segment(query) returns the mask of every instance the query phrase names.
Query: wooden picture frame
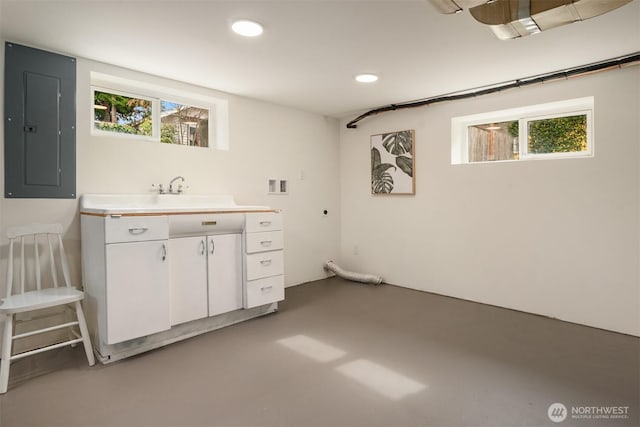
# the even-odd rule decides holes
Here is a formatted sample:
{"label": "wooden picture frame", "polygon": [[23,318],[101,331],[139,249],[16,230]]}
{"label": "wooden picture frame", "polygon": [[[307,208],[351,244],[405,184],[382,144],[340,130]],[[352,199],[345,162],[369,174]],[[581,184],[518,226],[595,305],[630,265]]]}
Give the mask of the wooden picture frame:
{"label": "wooden picture frame", "polygon": [[415,158],[414,154],[415,140],[415,130],[404,130],[371,136],[371,191],[373,195],[415,195]]}

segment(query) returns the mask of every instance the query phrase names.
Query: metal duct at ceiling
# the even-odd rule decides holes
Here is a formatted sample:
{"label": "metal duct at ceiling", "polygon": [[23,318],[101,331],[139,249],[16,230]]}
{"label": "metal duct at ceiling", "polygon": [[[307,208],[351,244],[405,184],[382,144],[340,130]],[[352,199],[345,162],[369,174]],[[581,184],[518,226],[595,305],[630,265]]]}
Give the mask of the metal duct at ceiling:
{"label": "metal duct at ceiling", "polygon": [[510,39],[533,34],[556,27],[598,16],[618,8],[633,0],[496,0],[492,1],[480,0],[429,0],[440,11],[444,13],[453,13],[460,12],[463,7],[469,7],[470,13],[477,21],[490,26],[496,36],[500,39]]}
{"label": "metal duct at ceiling", "polygon": [[462,12],[463,8],[470,8],[487,3],[487,0],[429,0],[441,13],[449,14]]}

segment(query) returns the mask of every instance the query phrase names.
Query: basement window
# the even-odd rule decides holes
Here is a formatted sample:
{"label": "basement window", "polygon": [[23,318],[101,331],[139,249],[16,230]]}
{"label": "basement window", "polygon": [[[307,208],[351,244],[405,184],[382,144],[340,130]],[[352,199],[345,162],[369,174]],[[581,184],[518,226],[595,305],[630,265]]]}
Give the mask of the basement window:
{"label": "basement window", "polygon": [[160,115],[161,119],[160,139],[162,143],[204,147],[208,147],[209,133],[209,120],[210,110],[205,107],[200,107],[192,105],[164,100],[160,101],[161,109]]}
{"label": "basement window", "polygon": [[460,117],[452,118],[452,164],[549,159],[588,157],[593,155],[593,97],[583,98]]}
{"label": "basement window", "polygon": [[149,137],[153,137],[154,105],[158,103],[151,98],[144,97],[113,90],[94,87],[93,94],[93,115],[94,121],[93,128],[96,134],[123,134]]}
{"label": "basement window", "polygon": [[228,134],[228,101],[193,93],[189,93],[138,81],[134,81],[104,74],[91,72],[92,92],[92,134],[96,136],[115,136],[152,141],[175,145],[199,147],[213,147],[223,150],[229,149]]}

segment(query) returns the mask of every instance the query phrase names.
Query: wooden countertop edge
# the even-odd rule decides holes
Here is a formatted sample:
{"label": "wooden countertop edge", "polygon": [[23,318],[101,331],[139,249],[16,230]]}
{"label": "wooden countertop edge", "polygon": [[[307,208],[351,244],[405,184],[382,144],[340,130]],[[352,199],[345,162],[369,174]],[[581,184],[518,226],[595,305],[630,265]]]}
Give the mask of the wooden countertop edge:
{"label": "wooden countertop edge", "polygon": [[201,211],[175,212],[119,212],[116,211],[107,213],[88,212],[80,211],[81,215],[104,217],[112,215],[125,216],[157,216],[180,215],[192,215],[215,214],[251,213],[279,213],[281,210],[273,209],[267,209],[263,210],[245,210],[223,211],[217,211],[213,210]]}

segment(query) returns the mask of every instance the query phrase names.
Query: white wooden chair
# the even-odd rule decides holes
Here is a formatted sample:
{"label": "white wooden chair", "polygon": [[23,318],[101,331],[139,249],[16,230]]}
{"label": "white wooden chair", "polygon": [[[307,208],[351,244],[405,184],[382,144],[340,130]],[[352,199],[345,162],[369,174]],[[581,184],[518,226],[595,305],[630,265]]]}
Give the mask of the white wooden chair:
{"label": "white wooden chair", "polygon": [[[4,331],[2,339],[2,349],[0,367],[0,395],[7,392],[10,365],[11,361],[53,349],[82,342],[90,366],[95,364],[92,348],[85,319],[80,302],[84,297],[84,293],[70,285],[69,271],[61,236],[63,229],[60,224],[34,224],[34,225],[10,228],[7,232],[9,244],[6,290],[6,297],[0,300],[0,319],[4,321]],[[74,307],[77,320],[19,334],[15,334],[14,314],[65,305]],[[15,354],[12,354],[13,340],[30,337],[41,333],[64,329],[68,327],[70,340]],[[41,277],[41,264],[39,243],[46,243],[48,248],[52,287],[43,287]],[[25,260],[25,240],[33,242],[35,260],[33,261],[35,284],[25,286],[27,260]],[[19,288],[13,293],[14,269],[14,244],[19,241],[20,258]],[[58,286],[56,262],[52,240],[57,241],[59,261],[65,286]],[[80,332],[76,332],[76,325]]]}

